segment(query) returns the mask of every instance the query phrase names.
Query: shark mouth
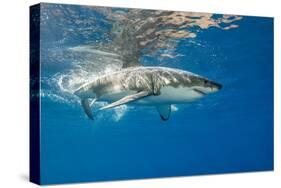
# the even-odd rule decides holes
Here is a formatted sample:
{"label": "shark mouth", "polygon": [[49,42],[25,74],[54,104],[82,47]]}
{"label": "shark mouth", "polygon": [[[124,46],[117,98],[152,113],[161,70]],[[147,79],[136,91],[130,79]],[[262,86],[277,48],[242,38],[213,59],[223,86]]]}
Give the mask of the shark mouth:
{"label": "shark mouth", "polygon": [[206,95],[208,94],[198,89],[193,89],[194,91],[202,95]]}

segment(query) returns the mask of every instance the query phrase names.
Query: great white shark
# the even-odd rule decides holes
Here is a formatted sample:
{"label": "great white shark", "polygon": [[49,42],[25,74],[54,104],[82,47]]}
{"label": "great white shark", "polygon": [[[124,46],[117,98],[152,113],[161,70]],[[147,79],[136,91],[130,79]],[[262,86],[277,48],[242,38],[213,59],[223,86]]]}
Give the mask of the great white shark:
{"label": "great white shark", "polygon": [[103,110],[116,107],[122,104],[155,106],[162,120],[168,120],[171,113],[171,104],[177,104],[188,103],[220,90],[222,85],[199,75],[186,71],[172,68],[160,67],[130,67],[98,77],[92,81],[83,85],[74,92],[81,100],[81,104],[86,114],[90,119],[94,119],[94,118],[91,108],[92,104],[97,101],[104,101],[110,103],[99,110]]}

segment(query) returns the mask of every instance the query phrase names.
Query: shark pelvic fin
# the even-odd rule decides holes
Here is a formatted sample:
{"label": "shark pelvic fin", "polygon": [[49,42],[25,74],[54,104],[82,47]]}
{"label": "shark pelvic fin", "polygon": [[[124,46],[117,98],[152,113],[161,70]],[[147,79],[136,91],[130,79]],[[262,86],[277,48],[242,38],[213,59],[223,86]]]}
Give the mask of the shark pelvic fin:
{"label": "shark pelvic fin", "polygon": [[89,99],[83,99],[81,100],[81,104],[82,106],[84,111],[89,118],[93,120],[94,119],[93,116],[90,106],[89,101]]}
{"label": "shark pelvic fin", "polygon": [[102,110],[116,107],[117,106],[125,104],[138,100],[147,96],[149,96],[153,94],[149,91],[143,91],[124,97],[117,101],[105,106],[99,109]]}
{"label": "shark pelvic fin", "polygon": [[159,114],[161,118],[161,119],[165,121],[169,119],[171,112],[171,105],[169,104],[165,105],[157,105],[156,107]]}

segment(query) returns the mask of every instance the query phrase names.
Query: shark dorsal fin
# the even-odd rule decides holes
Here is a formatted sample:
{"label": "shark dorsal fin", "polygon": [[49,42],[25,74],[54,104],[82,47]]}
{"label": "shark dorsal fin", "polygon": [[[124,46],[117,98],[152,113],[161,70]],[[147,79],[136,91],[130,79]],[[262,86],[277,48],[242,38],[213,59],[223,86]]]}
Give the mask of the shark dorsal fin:
{"label": "shark dorsal fin", "polygon": [[156,107],[159,114],[161,118],[161,119],[165,121],[169,119],[171,112],[171,105],[169,104],[165,104],[167,105],[157,105]]}
{"label": "shark dorsal fin", "polygon": [[117,101],[105,106],[99,109],[102,110],[112,108],[117,106],[129,103],[140,99],[144,97],[152,95],[150,91],[140,91],[142,92],[138,92],[138,93],[126,96]]}

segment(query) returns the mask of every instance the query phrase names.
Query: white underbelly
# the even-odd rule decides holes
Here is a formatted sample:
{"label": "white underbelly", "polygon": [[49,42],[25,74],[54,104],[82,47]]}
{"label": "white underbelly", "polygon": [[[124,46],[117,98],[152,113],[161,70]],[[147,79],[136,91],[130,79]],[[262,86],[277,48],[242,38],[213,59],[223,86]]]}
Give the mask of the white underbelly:
{"label": "white underbelly", "polygon": [[[136,105],[146,105],[165,104],[175,104],[186,103],[191,102],[202,97],[202,94],[199,93],[189,88],[183,88],[181,87],[177,88],[169,87],[165,87],[160,90],[160,95],[155,96],[155,95],[148,96],[134,101],[129,104]],[[122,91],[124,92],[109,93],[102,96],[99,100],[111,103],[120,100],[121,98],[137,93],[134,91]]]}
{"label": "white underbelly", "polygon": [[166,87],[160,90],[161,94],[157,96],[149,96],[144,98],[137,101],[136,102],[136,103],[143,104],[175,104],[188,103],[193,101],[202,97],[202,95],[189,88],[180,88]]}

